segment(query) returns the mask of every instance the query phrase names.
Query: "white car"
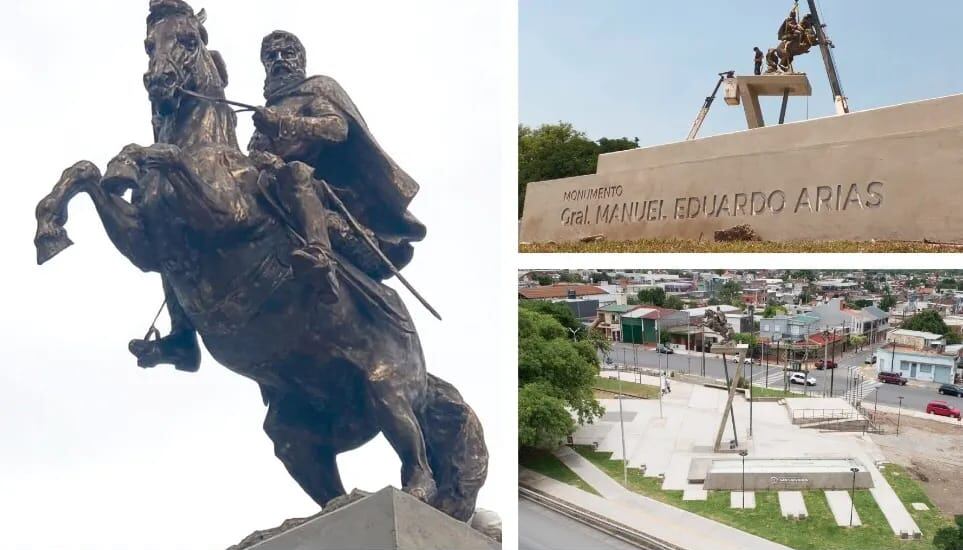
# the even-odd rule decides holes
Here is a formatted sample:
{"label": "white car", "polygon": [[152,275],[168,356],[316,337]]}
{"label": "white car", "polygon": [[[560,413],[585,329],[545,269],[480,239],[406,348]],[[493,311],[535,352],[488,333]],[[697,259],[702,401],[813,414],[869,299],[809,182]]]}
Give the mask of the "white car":
{"label": "white car", "polygon": [[748,357],[744,359],[744,364],[747,365],[752,365],[753,363],[753,359]]}
{"label": "white car", "polygon": [[816,379],[812,377],[808,377],[803,373],[798,372],[790,374],[789,381],[792,384],[798,384],[803,385],[812,386],[816,385]]}

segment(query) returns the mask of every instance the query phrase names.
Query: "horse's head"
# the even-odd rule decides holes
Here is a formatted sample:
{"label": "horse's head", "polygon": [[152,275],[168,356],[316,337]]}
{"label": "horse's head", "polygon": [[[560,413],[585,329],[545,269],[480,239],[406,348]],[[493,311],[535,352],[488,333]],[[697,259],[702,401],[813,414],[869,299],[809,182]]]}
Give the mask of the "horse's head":
{"label": "horse's head", "polygon": [[175,112],[181,104],[183,89],[223,98],[223,90],[227,83],[227,76],[223,60],[218,53],[207,49],[207,32],[203,25],[206,17],[203,9],[197,15],[184,0],[150,0],[150,13],[147,19],[147,35],[144,46],[150,59],[148,71],[144,75],[144,84],[156,111],[163,115]]}

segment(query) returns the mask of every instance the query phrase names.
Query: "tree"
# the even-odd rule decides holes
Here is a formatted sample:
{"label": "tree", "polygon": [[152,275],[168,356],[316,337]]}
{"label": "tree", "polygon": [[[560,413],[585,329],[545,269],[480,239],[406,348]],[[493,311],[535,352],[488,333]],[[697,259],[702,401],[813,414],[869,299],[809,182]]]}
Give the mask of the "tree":
{"label": "tree", "polygon": [[762,314],[763,318],[771,318],[777,315],[784,315],[788,312],[784,306],[776,304],[767,305]]}
{"label": "tree", "polygon": [[960,342],[960,337],[947,326],[936,310],[928,309],[914,315],[908,319],[904,320],[900,327],[904,329],[934,333],[945,337],[947,344],[955,344]]}
{"label": "tree", "polygon": [[665,304],[666,296],[665,290],[659,287],[640,290],[637,295],[640,303],[650,305],[661,307]]}
{"label": "tree", "polygon": [[681,299],[677,296],[673,295],[668,295],[665,300],[663,307],[676,310],[681,310],[685,308],[685,305]]}
{"label": "tree", "polygon": [[526,190],[528,182],[563,178],[595,173],[599,154],[634,148],[638,148],[638,140],[601,138],[597,143],[588,139],[584,133],[575,129],[571,124],[562,122],[556,124],[547,124],[534,128],[519,124],[518,133],[518,165],[519,169],[518,186],[518,214],[521,218]]}
{"label": "tree", "polygon": [[535,281],[541,286],[548,286],[552,285],[554,281],[552,277],[548,275],[539,274],[534,277]]}
{"label": "tree", "polygon": [[860,347],[864,345],[868,340],[865,335],[858,334],[854,334],[849,337],[849,343],[858,351]]}
{"label": "tree", "polygon": [[573,340],[567,328],[551,313],[544,313],[524,302],[518,310],[518,327],[519,348],[518,367],[519,401],[519,445],[552,450],[575,430],[575,423],[589,422],[602,415],[604,410],[594,397],[592,388],[599,371],[599,359],[596,348],[590,340]]}
{"label": "tree", "polygon": [[559,282],[575,283],[579,283],[583,282],[581,276],[575,272],[567,271],[559,274]]}
{"label": "tree", "polygon": [[587,340],[599,354],[606,355],[612,350],[612,341],[607,338],[603,332],[597,329],[590,329]]}
{"label": "tree", "polygon": [[887,289],[887,293],[883,297],[880,302],[879,307],[882,311],[888,312],[892,307],[896,305],[896,299]]}
{"label": "tree", "polygon": [[938,285],[938,289],[949,289],[956,290],[958,287],[957,281],[952,278],[943,278]]}
{"label": "tree", "polygon": [[963,516],[959,515],[954,517],[955,526],[951,527],[944,527],[939,529],[934,536],[933,545],[937,550],[963,550]]}
{"label": "tree", "polygon": [[875,283],[871,280],[868,280],[864,282],[863,287],[867,292],[873,293],[877,292],[877,287]]}
{"label": "tree", "polygon": [[737,280],[730,280],[725,282],[719,292],[718,298],[723,303],[741,307],[745,304],[742,299],[742,286]]}
{"label": "tree", "polygon": [[519,429],[518,441],[520,447],[531,447],[540,449],[553,450],[569,435],[574,432],[576,426],[574,420],[565,407],[565,401],[552,395],[552,387],[539,383],[534,383],[523,386],[519,389],[518,417]]}
{"label": "tree", "polygon": [[545,301],[541,300],[527,300],[520,302],[520,307],[529,311],[533,311],[551,316],[557,321],[567,330],[566,336],[572,339],[573,335],[572,330],[577,335],[581,334],[585,329],[575,316],[571,309],[563,303]]}
{"label": "tree", "polygon": [[861,309],[872,305],[872,302],[870,300],[862,299],[858,299],[853,302],[852,306],[855,308]]}

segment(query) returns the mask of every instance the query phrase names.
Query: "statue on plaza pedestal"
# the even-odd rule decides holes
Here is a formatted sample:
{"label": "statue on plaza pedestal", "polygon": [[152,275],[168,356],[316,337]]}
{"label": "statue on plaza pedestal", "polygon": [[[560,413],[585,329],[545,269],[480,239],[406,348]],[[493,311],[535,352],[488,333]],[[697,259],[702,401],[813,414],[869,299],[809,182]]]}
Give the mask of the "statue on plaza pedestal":
{"label": "statue on plaza pedestal", "polygon": [[812,15],[808,14],[803,17],[802,21],[798,21],[798,1],[787,18],[780,25],[777,35],[780,42],[778,46],[769,50],[766,55],[767,67],[766,74],[794,74],[793,63],[795,57],[809,52],[812,47],[818,44],[818,40]]}
{"label": "statue on plaza pedestal", "polygon": [[145,45],[150,65],[143,79],[151,101],[154,145],[128,145],[109,163],[104,176],[93,163],[82,160],[65,171],[51,193],[37,207],[36,247],[41,265],[72,244],[65,231],[68,201],[79,192],[88,193],[114,246],[140,269],[160,273],[172,328],[163,338],[154,330],[129,345],[143,368],[169,363],[184,371],[200,368],[199,334],[213,357],[228,368],[257,382],[268,410],[263,427],[275,444],[275,453],[302,488],[321,506],[345,496],[335,457],[383,434],[400,458],[402,490],[460,520],[469,520],[487,473],[488,455],[480,422],[453,386],[427,373],[418,335],[407,309],[395,291],[382,283],[412,260],[412,243],[424,238],[425,228],[407,210],[419,187],[378,145],[353,102],[333,78],[306,75],[306,52],[295,35],[277,30],[262,41],[266,107],[254,107],[256,132],[245,156],[236,141],[236,115],[223,94],[228,80],[225,62],[217,51],[209,50],[204,11],[197,13],[184,0],[151,0]]}

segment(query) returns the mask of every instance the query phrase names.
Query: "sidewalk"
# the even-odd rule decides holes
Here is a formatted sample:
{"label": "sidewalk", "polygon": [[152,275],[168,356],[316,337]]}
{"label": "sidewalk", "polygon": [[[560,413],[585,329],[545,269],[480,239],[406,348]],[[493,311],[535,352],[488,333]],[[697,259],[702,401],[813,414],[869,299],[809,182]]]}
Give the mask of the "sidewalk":
{"label": "sidewalk", "polygon": [[[602,516],[611,521],[625,525],[675,545],[691,550],[711,549],[716,550],[792,550],[787,547],[660,502],[630,492],[622,488],[624,495],[616,500],[602,498],[524,468],[519,469],[519,484],[545,493]],[[576,455],[590,467],[598,471],[596,467],[580,456]]]}
{"label": "sidewalk", "polygon": [[[907,416],[927,420],[945,423],[963,427],[961,421],[954,418],[945,417],[905,408],[900,409],[896,407],[885,405],[874,406],[881,413],[896,415]],[[872,412],[874,407],[864,406],[867,411]]]}

